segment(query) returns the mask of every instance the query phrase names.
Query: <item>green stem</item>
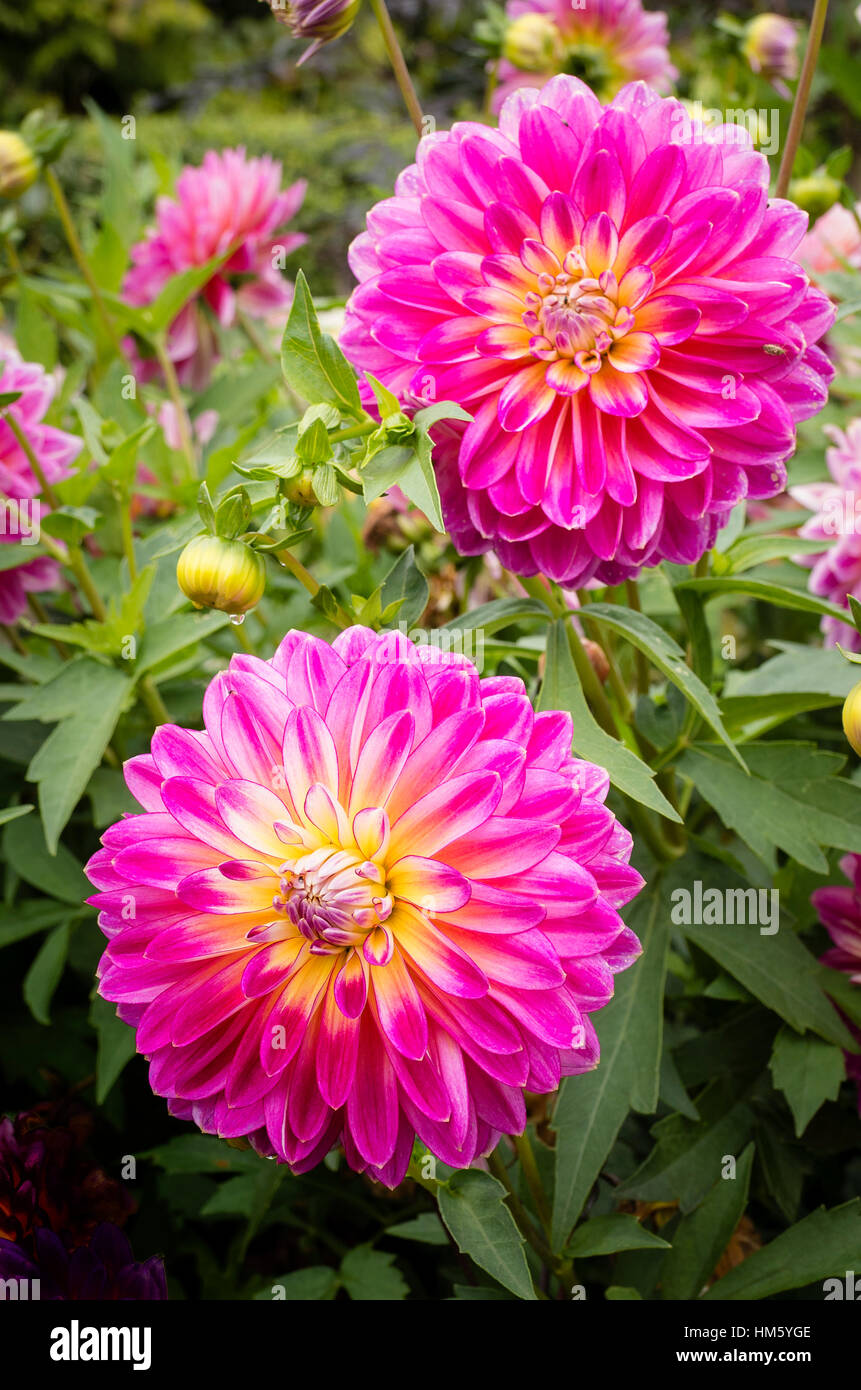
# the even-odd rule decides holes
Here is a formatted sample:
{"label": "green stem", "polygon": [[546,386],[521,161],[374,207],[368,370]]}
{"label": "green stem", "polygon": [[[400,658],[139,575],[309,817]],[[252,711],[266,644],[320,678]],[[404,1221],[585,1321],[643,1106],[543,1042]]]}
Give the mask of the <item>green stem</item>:
{"label": "green stem", "polygon": [[118,506],[123,548],[129,572],[130,582],[134,583],[137,577],[137,566],[134,545],[134,539],[131,518],[130,499],[127,493],[117,490],[116,494]]}
{"label": "green stem", "polygon": [[53,169],[49,165],[44,172],[45,180],[54,200],[69,247],[81,273],[91,293],[94,305],[114,349],[120,358],[126,358],[122,344],[107,310],[104,300],[77,233],[69,204]]}
{"label": "green stem", "polygon": [[[650,682],[648,662],[644,653],[635,647],[635,657],[637,677],[637,686],[638,694],[648,694]],[[626,580],[625,589],[628,606],[638,613],[642,611],[637,580]]]}
{"label": "green stem", "polygon": [[189,476],[192,480],[198,476],[198,472],[191,425],[174,365],[169,355],[163,339],[160,335],[153,340],[153,345],[165,382],[168,393],[176,411],[181,450],[186,460]]}
{"label": "green stem", "polygon": [[171,723],[171,716],[155,684],[150,676],[145,676],[138,684],[138,691],[156,727],[163,724]]}
{"label": "green stem", "polygon": [[370,4],[381,31],[388,56],[409,115],[415,128],[417,135],[421,138],[424,133],[424,115],[417,95],[396,33],[384,0],[370,0]]}
{"label": "green stem", "polygon": [[788,192],[795,160],[802,134],[810,96],[811,88],[827,17],[828,0],[815,0],[807,47],[797,89],[775,191],[777,197],[784,198]]}
{"label": "green stem", "polygon": [[355,438],[366,436],[370,434],[379,427],[377,421],[371,419],[367,421],[330,433],[329,438],[330,443],[336,443]]}
{"label": "green stem", "polygon": [[551,1230],[551,1214],[537,1164],[533,1148],[528,1133],[524,1132],[521,1136],[514,1136],[514,1145],[542,1227],[549,1243]]}
{"label": "green stem", "polygon": [[273,365],[276,360],[275,354],[262,338],[245,313],[240,311],[237,315],[237,322],[252,346],[265,363]]}

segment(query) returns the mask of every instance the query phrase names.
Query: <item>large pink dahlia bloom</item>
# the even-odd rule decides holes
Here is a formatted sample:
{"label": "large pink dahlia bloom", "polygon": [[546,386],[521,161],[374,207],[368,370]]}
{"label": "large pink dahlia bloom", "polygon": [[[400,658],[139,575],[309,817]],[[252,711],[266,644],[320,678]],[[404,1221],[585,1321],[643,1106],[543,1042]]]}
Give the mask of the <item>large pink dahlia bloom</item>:
{"label": "large pink dahlia bloom", "polygon": [[549,20],[558,34],[555,46],[555,64],[543,70],[526,70],[504,57],[499,68],[500,84],[495,94],[495,109],[499,110],[506,97],[522,86],[540,88],[557,73],[569,73],[584,80],[605,99],[612,97],[624,84],[641,79],[661,93],[670,91],[678,73],[670,58],[668,25],[665,13],[644,11],[642,0],[588,0],[577,5],[570,0],[508,0],[506,15],[516,25],[528,17],[539,15]]}
{"label": "large pink dahlia bloom", "polygon": [[500,1132],[520,1132],[526,1123],[522,1088],[550,1092],[564,1075],[592,1069],[599,1057],[590,1015],[612,997],[614,974],[634,961],[640,946],[617,912],[643,884],[628,862],[632,838],[604,804],[609,778],[600,768],[571,758],[572,726],[567,713],[535,713],[519,679],[481,678],[467,658],[412,646],[404,637],[353,627],[329,644],[291,631],[270,662],[237,655],[207,689],[203,733],[164,725],[154,736],[151,753],[126,763],[127,782],[146,811],[111,827],[88,867],[108,944],[100,968],[100,992],[137,1031],[137,1049],[151,1059],[150,1083],[177,1114],[220,1136],[249,1136],[256,1148],[304,1172],[340,1140],[350,1165],[394,1187],[406,1172],[416,1135],[443,1161],[463,1167],[491,1149]]}
{"label": "large pink dahlia bloom", "polygon": [[[800,529],[799,535],[807,539],[822,540],[824,549],[821,554],[799,555],[798,563],[811,567],[809,588],[812,593],[848,610],[848,595],[861,599],[861,417],[848,423],[845,432],[836,426],[826,426],[825,431],[833,446],[826,451],[826,460],[833,481],[796,486],[790,489],[793,498],[814,514]],[[847,613],[847,623],[829,616],[822,617],[821,624],[826,646],[842,645],[851,651],[861,651],[861,635]]]}
{"label": "large pink dahlia bloom", "polygon": [[[304,180],[281,190],[281,165],[267,156],[248,159],[243,148],[208,151],[200,167],[187,166],[177,180],[176,198],[160,197],[156,206],[156,227],[130,251],[133,264],[124,281],[124,296],[130,305],[143,306],[152,302],[174,275],[204,264],[237,243],[237,249],[175,319],[169,331],[168,351],[182,383],[197,391],[205,388],[217,355],[217,342],[207,311],[225,328],[232,325],[239,310],[255,318],[285,312],[292,299],[292,288],[279,269],[285,257],[307,239],[302,234],[284,234],[282,229],[301,207],[307,185]],[[159,372],[154,358],[136,362],[136,372],[144,382]]]}
{"label": "large pink dahlia bloom", "polygon": [[[83,446],[81,440],[43,421],[56,390],[56,380],[39,364],[24,361],[14,346],[4,339],[0,344],[0,395],[19,393],[18,399],[6,408],[6,414],[12,416],[26,437],[48,483],[57,484],[70,475],[72,464]],[[0,496],[3,500],[0,544],[37,541],[39,520],[50,509],[39,500],[41,483],[34,473],[26,453],[7,419],[0,417]],[[12,568],[0,570],[0,623],[14,624],[27,610],[27,595],[56,588],[60,581],[59,566],[43,555]],[[20,551],[23,558],[28,554],[25,543]]]}
{"label": "large pink dahlia bloom", "polygon": [[369,370],[407,402],[454,398],[474,416],[473,424],[450,429],[435,453],[448,528],[462,554],[494,548],[509,569],[579,585],[593,578],[612,585],[663,559],[691,564],[710,547],[731,509],[740,499],[770,497],[782,489],[797,422],[822,408],[833,369],[816,343],[833,321],[834,307],[792,258],[808,220],[792,203],[770,198],[768,163],[738,126],[704,128],[674,99],[662,99],[643,84],[629,85],[606,107],[576,78],[557,77],[542,90],[516,92],[503,108],[499,132],[468,122],[422,140],[416,164],[399,177],[395,197],[376,206],[352,249],[352,267],[361,283],[350,301],[342,346],[358,367]]}
{"label": "large pink dahlia bloom", "polygon": [[[853,984],[861,987],[861,854],[851,853],[841,858],[840,867],[850,885],[831,885],[816,890],[811,896],[811,901],[834,945],[821,957],[822,963],[846,974]],[[858,1107],[861,1114],[861,1054],[846,1052],[847,1077],[858,1085]],[[861,1030],[849,1020],[843,1018],[855,1038],[861,1045]]]}

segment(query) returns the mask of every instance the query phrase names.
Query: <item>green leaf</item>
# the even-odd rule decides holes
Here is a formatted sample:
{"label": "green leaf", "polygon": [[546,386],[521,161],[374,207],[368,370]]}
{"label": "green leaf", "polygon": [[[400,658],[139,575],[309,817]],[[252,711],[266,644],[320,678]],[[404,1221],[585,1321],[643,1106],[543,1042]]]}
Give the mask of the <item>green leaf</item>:
{"label": "green leaf", "polygon": [[692,1121],[679,1114],[671,1115],[651,1127],[657,1144],[637,1171],[616,1190],[616,1197],[651,1202],[679,1202],[683,1212],[688,1212],[697,1205],[719,1175],[725,1156],[738,1152],[748,1141],[753,1124],[753,1112],[745,1102],[737,1097],[736,1090],[722,1078],[709,1085],[697,1099],[701,1120]]}
{"label": "green leaf", "polygon": [[740,537],[720,555],[720,564],[716,561],[714,566],[716,574],[720,575],[726,565],[726,575],[738,575],[751,568],[774,559],[791,557],[797,554],[818,553],[822,550],[822,541],[808,540],[797,535],[765,535],[749,534]]}
{"label": "green leaf", "polygon": [[505,1190],[501,1184],[485,1172],[475,1169],[456,1171],[447,1182],[440,1184],[437,1193],[440,1213],[458,1248],[504,1287],[523,1300],[532,1301],[537,1300],[525,1256],[523,1239],[505,1202]]}
{"label": "green leaf", "polygon": [[683,1217],[675,1231],[670,1252],[665,1259],[661,1271],[661,1291],[664,1299],[678,1301],[696,1299],[720,1260],[746,1208],[755,1148],[751,1142],[737,1159],[735,1178],[719,1177],[696,1209]]}
{"label": "green leaf", "polygon": [[136,1053],[134,1030],[117,1017],[115,1005],[106,1001],[97,994],[92,999],[90,1011],[90,1022],[96,1031],[98,1040],[96,1075],[96,1103],[102,1105],[127,1064]]}
{"label": "green leaf", "polygon": [[553,1123],[557,1134],[553,1234],[554,1250],[563,1247],[631,1107],[650,1114],[657,1108],[663,1035],[663,996],[669,940],[669,923],[659,879],[638,900],[626,918],[642,942],[644,957],[616,978],[614,998],[598,1015],[596,1024],[601,1047],[601,1063],[595,1071],[563,1080]]}
{"label": "green leaf", "polygon": [[73,545],[79,544],[83,537],[95,530],[102,518],[102,514],[90,507],[61,506],[55,509],[42,519],[42,529],[50,536]]}
{"label": "green leaf", "polygon": [[399,557],[386,576],[381,589],[381,601],[384,609],[395,602],[400,604],[397,614],[398,619],[409,628],[419,620],[427,605],[430,590],[427,580],[416,562],[414,548],[411,544]]}
{"label": "green leaf", "polygon": [[53,857],[48,851],[42,826],[37,818],[25,821],[17,821],[9,825],[3,833],[3,857],[21,878],[48,896],[78,907],[91,890],[80,864],[65,846],[60,845]]}
{"label": "green leaf", "polygon": [[581,687],[568,642],[565,620],[558,620],[551,625],[548,633],[545,674],[538,703],[539,710],[566,710],[572,714],[574,729],[574,744],[578,756],[604,767],[614,785],[621,791],[673,821],[681,821],[678,814],[654,782],[652,770],[633,752],[599,726],[592,715]]}
{"label": "green leaf", "polygon": [[641,612],[613,604],[585,604],[579,613],[586,622],[598,622],[624,637],[647,656],[650,660],[681,692],[732,753],[741,766],[745,764],[725,729],[715,697],[686,663],[684,653],[675,641],[656,623]]}
{"label": "green leaf", "polygon": [[512,598],[494,601],[471,610],[443,625],[448,629],[482,631],[485,636],[490,636],[502,629],[527,620],[538,620],[545,624],[550,620],[549,608],[538,600],[526,598]]}
{"label": "green leaf", "polygon": [[0,948],[10,945],[57,925],[68,917],[68,906],[37,900],[25,900],[8,909],[0,909]]}
{"label": "green leaf", "polygon": [[743,577],[728,577],[690,579],[681,581],[674,587],[702,593],[706,600],[723,595],[738,595],[770,603],[778,607],[839,618],[842,622],[846,620],[846,612],[829,602],[810,595],[807,591],[791,589],[774,583]]}
{"label": "green leaf", "polygon": [[281,1301],[331,1301],[337,1293],[340,1283],[337,1271],[329,1267],[312,1265],[274,1278],[267,1288],[254,1295],[254,1301],[276,1302]]}
{"label": "green leaf", "polygon": [[856,1265],[861,1244],[861,1199],[856,1198],[842,1206],[828,1210],[820,1208],[750,1256],[741,1264],[724,1275],[704,1296],[707,1301],[733,1300],[759,1300],[789,1290],[820,1282],[831,1276],[841,1277]]}
{"label": "green leaf", "polygon": [[112,668],[94,665],[92,669],[100,674],[89,683],[86,703],[72,715],[59,723],[46,739],[31,761],[27,770],[27,780],[38,784],[39,805],[49,854],[56,854],[60,835],[85,789],[92,772],[100,762],[131,691],[132,683],[129,677]]}
{"label": "green leaf", "polygon": [[800,1137],[810,1121],[826,1100],[836,1100],[845,1075],[844,1055],[841,1048],[818,1038],[800,1034],[788,1027],[783,1027],[776,1037],[770,1065],[775,1087],[784,1093],[794,1117],[796,1137]]}
{"label": "green leaf", "polygon": [[437,1216],[430,1212],[423,1212],[411,1220],[386,1227],[385,1236],[399,1238],[436,1246],[447,1246],[449,1242],[445,1232]]}
{"label": "green leaf", "polygon": [[4,825],[12,821],[20,818],[30,813],[35,808],[30,804],[24,804],[1,809],[0,811],[0,826]]}
{"label": "green leaf", "polygon": [[409,1288],[399,1271],[394,1265],[395,1255],[375,1250],[368,1245],[361,1245],[348,1252],[343,1258],[340,1271],[340,1279],[353,1301],[402,1301],[408,1296]]}
{"label": "green leaf", "polygon": [[686,926],[682,928],[686,935],[758,999],[799,1033],[811,1029],[828,1042],[851,1047],[851,1038],[817,981],[817,963],[799,939],[785,926],[775,935],[763,936],[755,926]]}
{"label": "green leaf", "polygon": [[23,998],[36,1020],[46,1026],[50,1024],[50,1006],[55,991],[64,970],[68,952],[70,931],[68,923],[63,923],[55,928],[45,940],[24,978],[22,989]]}
{"label": "green leaf", "polygon": [[201,1134],[183,1134],[142,1155],[156,1164],[169,1174],[196,1173],[238,1173],[258,1170],[265,1161],[253,1151],[232,1148],[222,1139]]}
{"label": "green leaf", "polygon": [[364,418],[357,382],[352,368],[332,337],[321,330],[305,276],[301,270],[297,275],[293,301],[282,341],[281,360],[284,377],[288,385],[311,404],[327,403],[337,406],[342,412],[357,419]]}
{"label": "green leaf", "polygon": [[[744,774],[731,762],[724,751],[714,746],[696,744],[687,749],[676,764],[677,772],[691,779],[728,828],[732,829],[764,860],[773,845],[820,874],[827,871],[827,860],[818,845],[823,844],[849,849],[848,840],[857,844],[861,821],[861,789],[826,775],[809,758],[810,745],[773,743],[745,746],[751,775]],[[811,816],[810,807],[822,797],[822,815]],[[829,803],[836,809],[833,814],[826,809]]]}
{"label": "green leaf", "polygon": [[575,1230],[565,1249],[565,1255],[575,1259],[613,1254],[620,1251],[640,1249],[669,1249],[669,1243],[644,1228],[633,1215],[619,1213],[595,1217],[584,1223]]}
{"label": "green leaf", "polygon": [[608,1287],[605,1291],[605,1299],[609,1301],[641,1301],[642,1296],[636,1288],[628,1286],[618,1286],[614,1285]]}

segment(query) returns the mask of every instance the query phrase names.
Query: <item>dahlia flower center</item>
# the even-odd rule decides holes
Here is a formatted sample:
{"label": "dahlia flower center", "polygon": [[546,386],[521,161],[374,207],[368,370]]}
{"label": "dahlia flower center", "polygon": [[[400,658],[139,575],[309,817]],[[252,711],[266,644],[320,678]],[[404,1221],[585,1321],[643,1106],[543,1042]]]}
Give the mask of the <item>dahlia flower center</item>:
{"label": "dahlia flower center", "polygon": [[309,942],[311,954],[330,955],[356,947],[364,947],[367,958],[384,965],[392,954],[393,944],[391,933],[385,924],[391,916],[395,903],[386,885],[386,871],[382,864],[357,852],[355,847],[346,847],[334,842],[284,861],[279,868],[279,893],[273,899],[274,910],[284,914]]}
{"label": "dahlia flower center", "polygon": [[523,326],[531,333],[530,350],[537,359],[550,362],[563,358],[571,359],[584,373],[593,374],[600,369],[603,357],[634,325],[634,315],[630,308],[618,304],[618,284],[612,271],[606,270],[596,277],[589,270],[582,249],[578,247],[566,254],[561,274],[542,273],[538,277],[536,291],[525,295],[526,310],[522,317]]}

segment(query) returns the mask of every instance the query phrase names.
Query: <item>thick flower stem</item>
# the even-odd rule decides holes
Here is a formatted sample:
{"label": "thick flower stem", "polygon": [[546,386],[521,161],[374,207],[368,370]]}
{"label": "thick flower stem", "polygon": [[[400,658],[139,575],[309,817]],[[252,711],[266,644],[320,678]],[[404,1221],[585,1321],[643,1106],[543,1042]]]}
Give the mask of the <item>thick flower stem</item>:
{"label": "thick flower stem", "polygon": [[533,1149],[528,1133],[524,1132],[521,1136],[514,1136],[514,1143],[521,1167],[535,1205],[535,1209],[546,1237],[550,1241],[551,1221],[551,1214]]}
{"label": "thick flower stem", "polygon": [[776,186],[776,197],[785,197],[789,188],[796,155],[800,144],[814,74],[818,58],[828,10],[828,0],[815,0],[807,47],[793,107]]}
{"label": "thick flower stem", "polygon": [[379,25],[390,61],[407,110],[419,138],[424,134],[424,115],[390,16],[384,0],[370,0],[370,5]]}
{"label": "thick flower stem", "polygon": [[79,239],[70,208],[58,179],[53,169],[49,165],[45,170],[45,180],[54,200],[69,247],[92,296],[94,306],[114,350],[121,359],[125,359],[125,353],[118,335],[109,315],[100,290]]}
{"label": "thick flower stem", "polygon": [[487,1157],[488,1170],[505,1187],[507,1195],[506,1201],[517,1226],[521,1233],[545,1265],[554,1270],[558,1262],[549,1247],[535,1227],[514,1188],[508,1171],[498,1151],[497,1149]]}
{"label": "thick flower stem", "polygon": [[150,676],[146,676],[138,683],[138,688],[141,698],[151,717],[155,727],[171,722],[171,716],[155,684]]}

